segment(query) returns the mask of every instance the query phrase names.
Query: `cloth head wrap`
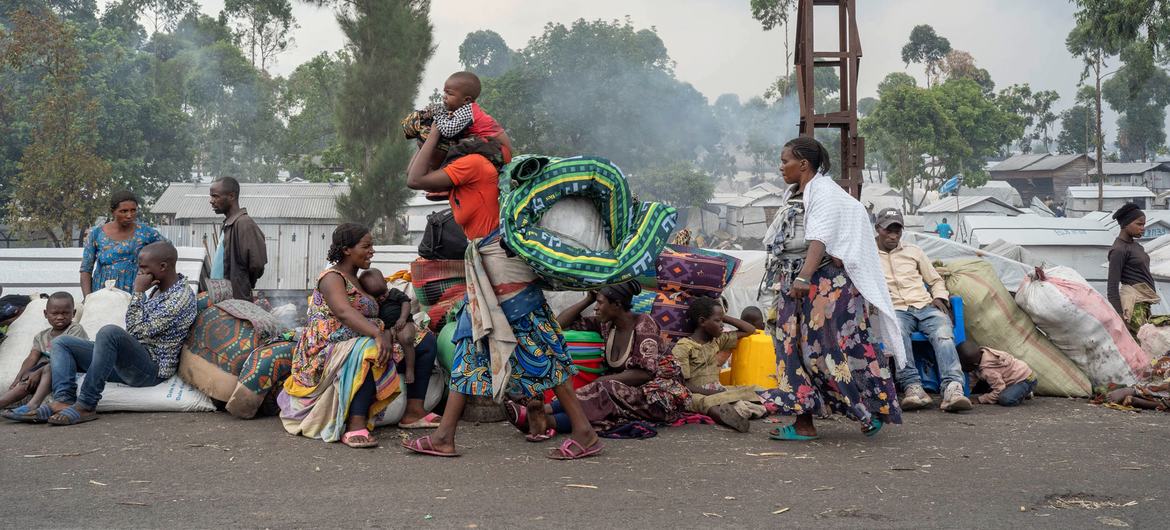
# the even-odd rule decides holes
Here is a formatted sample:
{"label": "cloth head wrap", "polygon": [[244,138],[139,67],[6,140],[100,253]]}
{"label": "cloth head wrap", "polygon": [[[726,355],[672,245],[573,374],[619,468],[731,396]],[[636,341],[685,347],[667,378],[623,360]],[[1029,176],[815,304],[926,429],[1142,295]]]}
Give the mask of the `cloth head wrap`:
{"label": "cloth head wrap", "polygon": [[603,287],[600,291],[600,294],[604,295],[607,299],[619,305],[628,310],[632,307],[632,298],[641,292],[641,284],[636,280],[631,280],[621,284]]}
{"label": "cloth head wrap", "polygon": [[1111,217],[1118,222],[1119,226],[1123,229],[1136,220],[1144,215],[1144,213],[1138,205],[1134,203],[1127,203],[1117,210]]}

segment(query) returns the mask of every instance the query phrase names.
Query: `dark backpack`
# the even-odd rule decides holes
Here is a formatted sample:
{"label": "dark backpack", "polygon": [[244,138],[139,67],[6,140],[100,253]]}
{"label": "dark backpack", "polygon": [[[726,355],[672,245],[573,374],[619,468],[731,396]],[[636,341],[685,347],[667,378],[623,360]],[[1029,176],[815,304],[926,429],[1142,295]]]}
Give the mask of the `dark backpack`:
{"label": "dark backpack", "polygon": [[432,213],[427,216],[427,221],[422,240],[419,245],[418,249],[420,257],[430,260],[463,260],[468,243],[468,241],[462,228],[455,220],[451,208],[441,211]]}

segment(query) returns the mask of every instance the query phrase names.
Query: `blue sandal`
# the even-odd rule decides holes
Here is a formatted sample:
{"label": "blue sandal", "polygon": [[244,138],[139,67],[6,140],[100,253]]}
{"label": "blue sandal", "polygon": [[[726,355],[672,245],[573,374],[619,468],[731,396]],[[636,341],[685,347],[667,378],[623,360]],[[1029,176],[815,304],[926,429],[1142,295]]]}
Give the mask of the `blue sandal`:
{"label": "blue sandal", "polygon": [[22,405],[14,409],[6,410],[0,412],[0,416],[11,421],[36,424],[45,423],[53,414],[52,409],[48,403],[42,403],[42,405],[36,409],[31,409],[26,405]]}
{"label": "blue sandal", "polygon": [[882,421],[875,417],[873,417],[867,429],[863,430],[863,434],[868,437],[872,437],[876,435],[881,429],[884,425]]}
{"label": "blue sandal", "polygon": [[809,441],[819,439],[818,435],[811,436],[803,435],[797,433],[793,423],[782,428],[778,428],[771,433],[770,439],[781,441]]}
{"label": "blue sandal", "polygon": [[91,421],[98,419],[99,415],[95,411],[81,412],[74,406],[69,406],[55,414],[48,419],[48,424],[56,426],[69,426]]}

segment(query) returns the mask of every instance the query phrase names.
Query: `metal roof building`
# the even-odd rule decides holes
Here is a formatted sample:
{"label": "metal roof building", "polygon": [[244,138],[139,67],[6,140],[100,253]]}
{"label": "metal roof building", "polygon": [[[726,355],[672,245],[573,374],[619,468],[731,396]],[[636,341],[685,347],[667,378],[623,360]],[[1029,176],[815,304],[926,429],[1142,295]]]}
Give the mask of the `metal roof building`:
{"label": "metal roof building", "polygon": [[[269,219],[317,221],[326,224],[336,224],[339,217],[336,207],[336,198],[349,194],[349,185],[344,183],[241,183],[240,203],[258,223]],[[209,204],[210,183],[172,183],[151,207],[151,213],[168,219],[169,224],[186,224],[205,221],[222,221],[221,217],[214,213]]]}
{"label": "metal roof building", "polygon": [[1014,156],[989,168],[992,179],[1007,181],[1020,192],[1021,198],[1026,205],[1034,196],[1064,197],[1066,188],[1084,183],[1093,167],[1093,160],[1085,155],[1022,154]]}
{"label": "metal roof building", "polygon": [[1136,163],[1104,163],[1102,170],[1106,177],[1106,183],[1116,185],[1126,185],[1147,187],[1157,193],[1161,193],[1170,190],[1170,162],[1140,162]]}
{"label": "metal roof building", "polygon": [[1107,185],[1103,187],[1104,206],[1099,208],[1098,204],[1100,191],[1097,186],[1074,186],[1069,188],[1065,201],[1066,214],[1071,217],[1080,217],[1090,212],[1100,210],[1112,212],[1129,202],[1134,202],[1138,204],[1144,209],[1149,209],[1155,194],[1145,187],[1139,186],[1115,186]]}
{"label": "metal roof building", "polygon": [[[241,183],[240,203],[265,234],[268,264],[256,287],[265,290],[302,290],[311,288],[317,274],[323,269],[333,230],[341,221],[336,206],[337,197],[349,194],[349,184],[299,183]],[[214,213],[209,204],[210,183],[172,183],[151,207],[151,213],[165,220],[158,230],[177,244],[205,248],[210,253],[217,245],[223,217]]]}

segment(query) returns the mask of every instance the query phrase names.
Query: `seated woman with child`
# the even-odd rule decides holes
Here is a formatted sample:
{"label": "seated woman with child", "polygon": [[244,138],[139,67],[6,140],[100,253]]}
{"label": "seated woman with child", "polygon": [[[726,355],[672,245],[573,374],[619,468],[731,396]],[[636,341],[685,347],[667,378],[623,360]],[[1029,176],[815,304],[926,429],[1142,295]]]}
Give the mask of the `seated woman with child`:
{"label": "seated woman with child", "polygon": [[[638,420],[660,423],[675,421],[686,409],[692,396],[683,383],[680,367],[669,351],[664,349],[658,326],[649,315],[631,312],[633,298],[642,289],[635,280],[589,293],[586,298],[562,312],[556,319],[565,328],[598,332],[605,342],[604,355],[609,373],[578,389],[576,393],[591,424],[598,430],[604,431]],[[526,408],[515,402],[508,402],[509,421],[526,432],[528,441],[541,441],[571,429],[569,418],[557,400],[545,405],[541,399],[529,400]],[[581,313],[596,303],[596,316],[580,317]]]}

